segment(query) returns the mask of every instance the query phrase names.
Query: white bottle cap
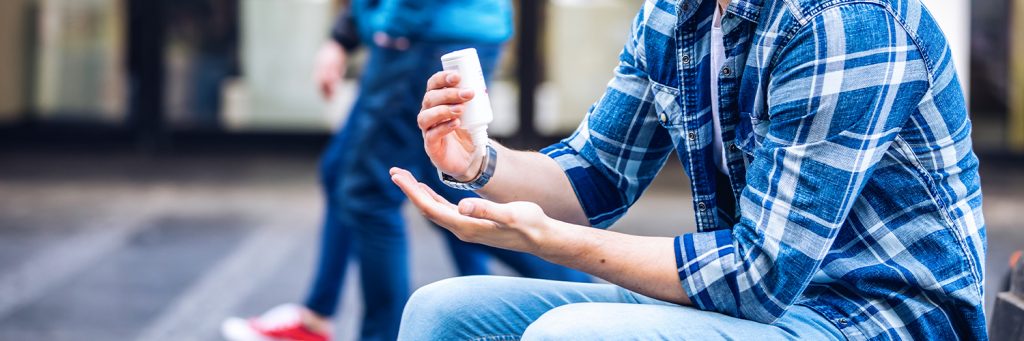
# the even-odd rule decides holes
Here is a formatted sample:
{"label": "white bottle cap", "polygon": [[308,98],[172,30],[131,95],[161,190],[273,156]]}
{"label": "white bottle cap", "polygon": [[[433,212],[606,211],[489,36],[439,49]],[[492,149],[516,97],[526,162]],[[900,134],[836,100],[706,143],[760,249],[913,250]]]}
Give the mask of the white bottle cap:
{"label": "white bottle cap", "polygon": [[489,138],[487,132],[487,125],[482,125],[484,126],[479,126],[469,131],[472,141],[474,148],[474,154],[479,156],[486,152],[486,147],[489,141]]}

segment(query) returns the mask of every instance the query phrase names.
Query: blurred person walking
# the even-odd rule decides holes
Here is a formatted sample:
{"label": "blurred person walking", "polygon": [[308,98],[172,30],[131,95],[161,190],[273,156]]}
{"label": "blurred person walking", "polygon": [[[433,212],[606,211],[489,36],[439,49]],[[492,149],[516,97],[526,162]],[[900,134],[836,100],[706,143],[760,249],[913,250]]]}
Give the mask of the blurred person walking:
{"label": "blurred person walking", "polygon": [[[224,337],[231,340],[330,340],[331,318],[336,312],[347,261],[353,246],[358,253],[365,309],[360,336],[362,340],[392,340],[396,338],[403,308],[410,294],[408,256],[405,227],[400,208],[406,197],[391,184],[388,168],[396,165],[413,171],[425,178],[437,179],[436,170],[422,149],[423,141],[416,119],[425,90],[425,80],[440,67],[440,57],[445,53],[471,47],[478,50],[485,76],[489,78],[499,57],[502,44],[512,35],[511,4],[506,0],[422,1],[404,0],[355,0],[338,17],[329,41],[322,47],[317,60],[317,80],[323,97],[332,98],[343,75],[346,57],[363,42],[369,49],[369,57],[359,82],[360,93],[347,121],[324,152],[320,167],[321,179],[326,199],[326,212],[317,271],[304,305],[287,304],[276,307],[258,317],[248,319],[230,318],[221,326]],[[462,242],[442,229],[459,273],[463,275],[486,274],[489,256],[494,256],[524,276],[571,281],[589,281],[589,277],[581,272],[552,264],[532,255]],[[476,196],[470,192],[452,189],[434,180],[428,184],[450,202]]]}

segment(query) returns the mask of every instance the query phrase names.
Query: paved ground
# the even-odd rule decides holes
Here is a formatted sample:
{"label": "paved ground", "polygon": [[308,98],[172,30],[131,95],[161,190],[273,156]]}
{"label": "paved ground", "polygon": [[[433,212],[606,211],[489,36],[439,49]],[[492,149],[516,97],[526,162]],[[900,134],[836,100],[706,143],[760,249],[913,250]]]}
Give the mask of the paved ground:
{"label": "paved ground", "polygon": [[[0,152],[0,340],[216,340],[219,322],[228,315],[257,313],[278,303],[301,300],[311,273],[321,206],[315,177],[316,151],[259,152],[247,151],[193,151],[158,157],[145,157],[122,151],[28,151],[17,148]],[[1023,162],[986,161],[984,175],[991,269],[1003,265],[1011,248],[1024,246],[1024,230],[1018,226],[1024,199]],[[674,163],[667,169],[644,198],[616,228],[621,231],[651,235],[674,235],[689,231],[692,217],[685,180]],[[454,274],[437,233],[410,211],[414,286],[419,286]],[[360,308],[356,285],[347,286],[337,327],[342,340],[353,339]],[[989,270],[993,276],[1003,270]]]}

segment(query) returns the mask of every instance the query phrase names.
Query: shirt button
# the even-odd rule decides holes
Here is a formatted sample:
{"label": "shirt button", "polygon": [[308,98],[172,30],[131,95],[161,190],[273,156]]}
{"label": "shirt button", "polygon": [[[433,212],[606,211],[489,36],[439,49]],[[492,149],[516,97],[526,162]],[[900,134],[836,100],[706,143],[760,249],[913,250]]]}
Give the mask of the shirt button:
{"label": "shirt button", "polygon": [[723,67],[722,71],[722,75],[727,76],[731,75],[731,69],[728,67]]}
{"label": "shirt button", "polygon": [[689,4],[690,3],[684,3],[682,6],[682,11],[684,12],[688,12],[690,7]]}
{"label": "shirt button", "polygon": [[695,140],[696,140],[696,133],[694,132],[688,132],[687,134],[687,138],[692,141]]}
{"label": "shirt button", "polygon": [[738,151],[738,147],[734,144],[730,145],[730,150],[734,152],[737,151]]}
{"label": "shirt button", "polygon": [[681,58],[682,63],[685,64],[690,64],[691,58],[689,54],[684,54]]}
{"label": "shirt button", "polygon": [[664,124],[665,124],[668,122],[668,118],[666,114],[665,113],[661,113],[659,117],[660,121]]}
{"label": "shirt button", "polygon": [[849,321],[845,318],[840,318],[837,320],[837,324],[842,325],[846,325],[848,322]]}
{"label": "shirt button", "polygon": [[699,202],[697,206],[698,210],[702,212],[705,211],[706,211],[707,208],[705,203],[703,202]]}

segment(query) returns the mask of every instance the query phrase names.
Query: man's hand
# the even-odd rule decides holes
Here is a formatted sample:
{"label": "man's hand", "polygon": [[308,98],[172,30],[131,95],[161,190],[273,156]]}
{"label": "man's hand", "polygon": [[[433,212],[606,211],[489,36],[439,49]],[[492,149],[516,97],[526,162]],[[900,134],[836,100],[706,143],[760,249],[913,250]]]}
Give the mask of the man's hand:
{"label": "man's hand", "polygon": [[320,48],[316,59],[315,78],[322,97],[328,101],[334,94],[338,83],[340,82],[344,75],[346,64],[346,53],[343,47],[335,41],[331,40],[326,43]]}
{"label": "man's hand", "polygon": [[510,250],[530,253],[549,261],[583,271],[648,296],[667,301],[682,304],[690,304],[687,296],[679,284],[673,254],[673,238],[634,236],[576,225],[549,218],[539,206],[530,202],[517,201],[501,204],[478,198],[468,198],[455,205],[444,199],[424,184],[417,182],[408,171],[393,167],[390,172],[392,179],[424,216],[452,232],[462,240]]}
{"label": "man's hand", "polygon": [[533,203],[523,201],[500,204],[478,198],[466,198],[457,205],[452,204],[424,184],[417,181],[407,170],[393,167],[390,171],[392,181],[398,185],[416,207],[429,219],[451,231],[463,241],[478,243],[500,248],[537,254],[541,241],[552,227],[553,219],[546,216],[541,208]]}
{"label": "man's hand", "polygon": [[462,79],[456,72],[442,71],[434,74],[428,81],[421,110],[417,118],[417,123],[423,134],[425,151],[434,165],[444,173],[452,176],[461,181],[467,181],[473,179],[478,174],[481,160],[480,154],[476,154],[469,135],[465,130],[460,128],[460,118],[465,109],[464,103],[475,97],[472,90],[455,88]]}

